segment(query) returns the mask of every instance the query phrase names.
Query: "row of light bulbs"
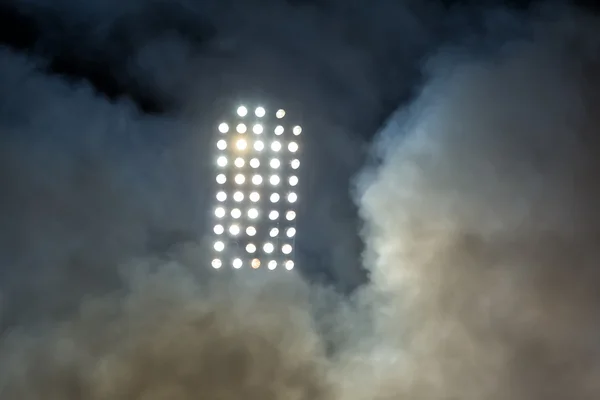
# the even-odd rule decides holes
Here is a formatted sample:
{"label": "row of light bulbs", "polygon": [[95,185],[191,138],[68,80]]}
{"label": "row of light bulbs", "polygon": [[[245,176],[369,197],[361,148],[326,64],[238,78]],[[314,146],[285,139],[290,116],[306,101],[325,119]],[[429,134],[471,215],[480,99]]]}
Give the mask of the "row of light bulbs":
{"label": "row of light bulbs", "polygon": [[[232,261],[233,268],[238,269],[242,268],[244,264],[243,260],[239,258],[234,258]],[[223,261],[220,259],[213,259],[211,264],[214,269],[220,269],[223,265]],[[292,260],[288,260],[282,263],[286,270],[291,271],[294,267],[294,263]],[[253,269],[258,269],[261,265],[260,260],[255,258],[249,263]],[[276,260],[270,260],[267,264],[267,268],[270,270],[275,270],[278,265]]]}
{"label": "row of light bulbs", "polygon": [[[234,177],[234,182],[239,185],[243,185],[246,181],[246,177],[242,174],[236,174]],[[277,186],[282,181],[278,175],[271,175],[269,178],[269,183],[274,186]],[[227,178],[225,174],[218,174],[216,177],[216,182],[221,185],[227,183]],[[255,185],[259,185],[263,183],[263,178],[259,175],[255,175],[251,177],[251,182]],[[295,176],[289,176],[288,181],[289,185],[293,187],[298,184],[298,178]]]}
{"label": "row of light bulbs", "polygon": [[[263,245],[263,251],[268,254],[275,252],[275,247],[272,243],[268,242]],[[225,247],[225,243],[219,240],[214,243],[214,250],[218,252],[224,251]],[[289,244],[284,244],[281,248],[281,252],[286,255],[289,255],[292,251],[292,246]],[[256,244],[248,243],[245,248],[247,252],[251,254],[255,253],[257,250]]]}
{"label": "row of light bulbs", "polygon": [[[233,200],[236,202],[242,202],[245,198],[244,194],[240,191],[236,191],[233,195]],[[223,202],[227,200],[228,197],[226,192],[221,191],[217,193],[216,198],[219,202]],[[297,200],[297,195],[295,192],[291,192],[286,195],[288,203],[295,203]],[[251,192],[248,197],[251,202],[257,202],[260,200],[260,196],[258,192]],[[277,193],[272,193],[268,199],[273,203],[277,203],[280,199],[280,195]]]}
{"label": "row of light bulbs", "polygon": [[[238,236],[241,232],[240,225],[234,224],[229,227],[229,233],[234,236]],[[218,224],[214,226],[214,232],[218,235],[222,235],[225,231],[224,225]],[[257,232],[256,228],[252,226],[248,226],[245,230],[246,234],[251,237],[255,236]],[[288,238],[294,237],[296,233],[296,229],[293,227],[291,227],[286,229],[285,233]],[[269,231],[269,236],[273,238],[279,235],[279,228],[271,228]]]}
{"label": "row of light bulbs", "polygon": [[[252,133],[259,135],[264,132],[264,126],[260,124],[254,124],[252,127]],[[224,134],[230,132],[230,126],[224,122],[218,125],[218,129],[220,133]],[[242,134],[248,132],[248,128],[246,124],[240,122],[235,129],[236,132]],[[275,135],[280,136],[285,132],[285,128],[281,125],[277,125],[273,131]],[[293,126],[292,131],[293,135],[298,136],[301,134],[302,130],[301,126]]]}
{"label": "row of light bulbs", "polygon": [[[257,208],[251,208],[247,211],[247,215],[249,219],[254,219],[258,218],[259,213]],[[220,219],[225,217],[226,211],[224,207],[217,207],[215,210],[215,216]],[[242,214],[241,210],[238,208],[233,208],[230,212],[231,217],[235,219],[241,218]],[[296,217],[296,213],[292,210],[288,210],[285,215],[285,219],[289,221],[293,221]],[[280,214],[274,210],[269,213],[269,219],[274,220],[278,218]]]}
{"label": "row of light bulbs", "polygon": [[[217,165],[220,167],[226,167],[229,162],[226,156],[219,156],[217,159]],[[245,165],[245,160],[241,157],[236,157],[234,160],[234,166],[238,168],[243,168]],[[280,168],[281,164],[280,160],[276,158],[272,158],[269,162],[269,166],[274,169]],[[256,158],[252,158],[248,164],[253,168],[258,168],[260,165],[260,161]],[[293,159],[290,163],[291,168],[295,169],[299,168],[300,164],[299,160]]]}
{"label": "row of light bulbs", "polygon": [[[243,151],[248,148],[248,140],[241,138],[235,142],[235,146],[238,150]],[[254,150],[259,152],[265,150],[265,143],[260,140],[256,140],[253,145]],[[282,147],[283,147],[280,141],[275,140],[271,143],[270,147],[272,151],[277,152],[281,151]],[[292,141],[288,143],[287,148],[289,152],[294,153],[298,151],[299,147],[297,143]],[[223,150],[227,149],[227,142],[223,139],[217,140],[217,147],[219,150]]]}

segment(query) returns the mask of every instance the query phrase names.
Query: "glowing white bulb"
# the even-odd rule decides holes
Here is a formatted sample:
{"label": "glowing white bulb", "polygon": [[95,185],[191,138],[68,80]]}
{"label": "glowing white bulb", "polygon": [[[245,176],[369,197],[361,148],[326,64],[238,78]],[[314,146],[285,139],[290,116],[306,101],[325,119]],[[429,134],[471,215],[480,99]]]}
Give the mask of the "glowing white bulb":
{"label": "glowing white bulb", "polygon": [[257,232],[256,233],[256,229],[252,226],[250,226],[246,228],[246,234],[249,236],[255,236]]}
{"label": "glowing white bulb", "polygon": [[241,211],[239,209],[235,208],[233,209],[232,209],[230,213],[231,217],[235,219],[239,219],[241,216]]}
{"label": "glowing white bulb", "polygon": [[241,259],[237,258],[233,260],[232,264],[235,269],[240,269],[243,265],[243,261]]}
{"label": "glowing white bulb", "polygon": [[227,164],[227,158],[225,156],[221,156],[217,158],[217,165],[220,167],[225,167]]}
{"label": "glowing white bulb", "polygon": [[269,236],[272,237],[276,237],[279,233],[279,232],[278,228],[272,228],[269,233]]}
{"label": "glowing white bulb", "polygon": [[236,126],[236,130],[237,132],[242,134],[246,132],[247,130],[247,126],[245,124],[241,123]]}
{"label": "glowing white bulb", "polygon": [[260,200],[260,196],[259,193],[255,192],[252,192],[249,196],[250,200],[253,202],[258,202]]}
{"label": "glowing white bulb", "polygon": [[244,117],[246,116],[248,112],[247,108],[243,106],[239,106],[237,109],[237,113],[240,117]]}
{"label": "glowing white bulb", "polygon": [[246,251],[251,254],[256,252],[256,250],[257,250],[255,245],[251,243],[250,243],[246,245]]}
{"label": "glowing white bulb", "polygon": [[302,131],[302,128],[299,126],[295,126],[293,129],[293,134],[297,136],[298,134],[299,136]]}
{"label": "glowing white bulb", "polygon": [[229,229],[229,233],[234,236],[238,235],[240,233],[240,229],[238,225],[231,225]]}
{"label": "glowing white bulb", "polygon": [[284,117],[286,113],[285,114],[285,110],[281,109],[280,109],[276,112],[276,116],[279,120],[280,119]]}
{"label": "glowing white bulb", "polygon": [[293,192],[290,192],[287,197],[288,202],[293,203],[295,203],[297,200],[297,194]]}
{"label": "glowing white bulb", "polygon": [[261,141],[256,141],[254,144],[254,148],[256,151],[260,151],[264,150],[264,143]]}
{"label": "glowing white bulb", "polygon": [[247,141],[243,139],[239,139],[236,143],[236,148],[237,146],[238,150],[245,150],[247,147]]}
{"label": "glowing white bulb", "polygon": [[220,235],[224,233],[224,227],[222,225],[218,224],[214,226],[213,230],[215,234]]}
{"label": "glowing white bulb", "polygon": [[263,180],[261,176],[259,175],[254,175],[252,178],[252,183],[255,185],[259,185],[261,184]]}
{"label": "glowing white bulb", "polygon": [[255,115],[260,118],[264,117],[266,113],[265,109],[262,107],[257,107],[255,111]]}
{"label": "glowing white bulb", "polygon": [[227,180],[225,175],[223,174],[218,174],[216,178],[216,182],[219,184],[224,184],[226,181]]}
{"label": "glowing white bulb", "polygon": [[276,220],[279,216],[279,215],[278,211],[274,210],[269,213],[269,219],[272,220]]}
{"label": "glowing white bulb", "polygon": [[256,219],[258,216],[258,210],[254,208],[252,208],[248,210],[247,214],[250,219]]}
{"label": "glowing white bulb", "polygon": [[222,139],[217,142],[217,148],[220,150],[225,150],[227,147],[227,142],[224,140]]}
{"label": "glowing white bulb", "polygon": [[286,214],[286,219],[289,221],[291,221],[295,219],[296,217],[296,213],[293,211],[287,211]]}
{"label": "glowing white bulb", "polygon": [[295,176],[290,176],[288,180],[290,186],[296,186],[298,183],[298,178]]}
{"label": "glowing white bulb", "polygon": [[278,185],[280,183],[280,179],[279,176],[275,175],[271,175],[273,176],[270,176],[269,181],[271,185]]}
{"label": "glowing white bulb", "polygon": [[275,135],[279,135],[278,136],[283,134],[284,133],[284,129],[283,126],[279,125],[274,129],[274,131]]}
{"label": "glowing white bulb", "polygon": [[288,150],[293,153],[297,151],[299,147],[298,148],[298,144],[294,142],[290,142],[288,145]]}
{"label": "glowing white bulb", "polygon": [[292,246],[288,244],[286,244],[282,246],[282,253],[287,255],[291,253],[292,251]]}
{"label": "glowing white bulb", "polygon": [[292,227],[293,228],[288,228],[286,232],[287,237],[292,238],[290,237],[294,237],[296,233],[296,229]]}
{"label": "glowing white bulb", "polygon": [[220,252],[224,250],[225,246],[223,242],[222,241],[218,241],[214,243],[214,247],[213,245],[215,251]]}
{"label": "glowing white bulb", "polygon": [[223,191],[221,191],[217,193],[216,197],[219,202],[224,202],[227,198],[227,194]]}
{"label": "glowing white bulb", "polygon": [[280,167],[280,161],[277,159],[271,159],[270,162],[270,167],[274,169],[276,169]]}
{"label": "glowing white bulb", "polygon": [[272,261],[269,261],[268,265],[268,269],[271,270],[272,270],[276,269],[277,265],[277,262],[274,260],[270,260]]}
{"label": "glowing white bulb", "polygon": [[270,197],[270,201],[273,203],[277,203],[280,199],[280,195],[277,193],[272,193]]}
{"label": "glowing white bulb", "polygon": [[249,163],[252,168],[258,168],[260,165],[260,161],[256,158],[254,158],[250,160],[250,163]]}
{"label": "glowing white bulb", "polygon": [[235,183],[240,185],[244,183],[245,181],[245,176],[241,174],[237,174],[235,177]]}
{"label": "glowing white bulb", "polygon": [[297,159],[295,159],[291,161],[291,168],[294,169],[298,169],[300,165],[300,161]]}
{"label": "glowing white bulb", "polygon": [[213,259],[211,263],[211,264],[214,269],[218,269],[221,268],[222,264],[222,261],[219,259]]}
{"label": "glowing white bulb", "polygon": [[234,162],[234,165],[238,168],[242,168],[244,166],[245,162],[243,158],[239,157],[237,157]]}
{"label": "glowing white bulb", "polygon": [[285,262],[285,268],[289,271],[291,271],[294,267],[294,262],[290,260],[289,260]]}
{"label": "glowing white bulb", "polygon": [[264,244],[263,249],[267,254],[272,253],[274,250],[274,245],[272,243],[268,242]]}
{"label": "glowing white bulb", "polygon": [[255,124],[253,127],[253,133],[258,134],[262,134],[263,132],[263,126],[260,124]]}
{"label": "glowing white bulb", "polygon": [[227,133],[229,131],[229,127],[228,124],[224,123],[222,123],[218,126],[218,130],[222,133]]}
{"label": "glowing white bulb", "polygon": [[233,197],[234,201],[239,202],[243,201],[244,197],[244,194],[242,192],[238,191],[234,193]]}
{"label": "glowing white bulb", "polygon": [[215,210],[215,216],[218,218],[223,218],[225,216],[226,212],[224,208],[222,207],[217,207]]}
{"label": "glowing white bulb", "polygon": [[281,143],[277,141],[274,141],[271,145],[271,149],[276,152],[280,151],[282,146],[281,147]]}

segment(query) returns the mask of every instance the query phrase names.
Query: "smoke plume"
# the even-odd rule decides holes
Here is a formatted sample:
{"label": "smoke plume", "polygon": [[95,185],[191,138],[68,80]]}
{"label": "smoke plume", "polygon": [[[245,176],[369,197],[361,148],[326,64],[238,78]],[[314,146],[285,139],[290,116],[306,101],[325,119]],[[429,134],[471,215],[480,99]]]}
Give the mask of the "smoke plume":
{"label": "smoke plume", "polygon": [[594,399],[600,395],[599,321],[600,298],[598,294],[600,217],[598,213],[600,164],[598,91],[600,86],[597,20],[567,11],[559,20],[535,21],[529,38],[508,43],[485,57],[455,62],[456,58],[443,51],[430,62],[432,78],[410,111],[400,113],[382,133],[382,167],[367,176],[361,207],[366,218],[373,285],[391,297],[381,328],[384,336],[402,348],[401,367],[391,373],[397,399]]}
{"label": "smoke plume", "polygon": [[[501,33],[492,30],[474,46],[471,40],[439,49],[423,69],[427,80],[411,105],[401,107],[376,141],[378,164],[361,175],[357,191],[367,249],[363,259],[372,281],[349,300],[331,290],[306,283],[295,274],[235,275],[208,280],[202,234],[193,230],[199,218],[206,165],[198,161],[208,148],[195,120],[185,115],[147,116],[124,100],[109,102],[90,89],[39,73],[40,63],[3,49],[0,59],[0,87],[12,97],[0,101],[2,210],[0,312],[0,398],[10,400],[196,399],[397,400],[529,400],[596,399],[600,397],[598,259],[600,216],[595,207],[600,200],[598,123],[600,86],[597,19],[566,9],[527,20],[499,11]],[[358,115],[352,124],[374,119],[380,95],[401,80],[390,71],[411,69],[387,53],[386,37],[398,32],[384,29],[373,32],[377,56],[368,60],[387,64],[389,82],[379,82],[378,68],[355,64],[340,81],[356,81],[355,92],[307,90],[298,97],[317,108],[340,99],[330,110]],[[201,57],[184,58],[188,75],[145,69],[170,42],[163,37],[140,50],[140,64],[122,66],[122,80],[163,76],[152,90],[175,96],[178,77],[185,76],[198,91],[191,76],[206,65],[195,64]],[[162,251],[147,238],[153,227],[191,230],[193,239]],[[226,27],[238,26],[248,42],[266,33],[218,7],[210,9]],[[330,47],[322,46],[321,59],[341,58],[364,61],[361,51],[337,46],[345,36],[335,36]],[[92,12],[66,7],[74,27],[105,14],[103,10]],[[337,134],[347,128],[322,112],[314,117]],[[93,49],[103,36],[97,33],[79,41]],[[110,12],[110,24],[136,12],[134,7],[121,13]],[[318,75],[305,64],[298,86]],[[313,14],[299,12],[298,25],[321,20]],[[194,41],[172,39],[185,50]],[[192,90],[179,101],[187,102],[199,92]],[[360,145],[348,139],[353,157]],[[349,7],[350,16],[363,15]],[[214,80],[208,73],[199,82]]]}

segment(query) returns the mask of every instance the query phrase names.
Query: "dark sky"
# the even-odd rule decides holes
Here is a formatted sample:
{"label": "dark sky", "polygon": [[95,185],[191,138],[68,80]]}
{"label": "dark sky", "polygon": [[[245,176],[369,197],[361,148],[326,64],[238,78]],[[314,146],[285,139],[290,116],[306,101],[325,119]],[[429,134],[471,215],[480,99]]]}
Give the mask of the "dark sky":
{"label": "dark sky", "polygon": [[538,11],[527,2],[375,1],[369,6],[338,0],[188,1],[156,2],[5,0],[0,7],[1,84],[4,100],[0,106],[0,123],[3,146],[2,170],[3,204],[0,213],[4,233],[0,239],[3,284],[19,294],[50,287],[67,288],[76,295],[113,278],[106,265],[146,251],[159,253],[184,240],[202,240],[207,199],[205,186],[209,171],[206,135],[221,109],[243,97],[284,105],[302,117],[306,126],[307,167],[303,172],[303,208],[299,222],[298,257],[302,272],[312,280],[324,280],[348,291],[368,279],[361,266],[361,227],[353,197],[353,178],[369,158],[369,142],[393,110],[410,100],[420,85],[428,56],[444,46],[457,43],[475,52],[485,52],[491,43],[528,34],[524,24],[513,23]]}

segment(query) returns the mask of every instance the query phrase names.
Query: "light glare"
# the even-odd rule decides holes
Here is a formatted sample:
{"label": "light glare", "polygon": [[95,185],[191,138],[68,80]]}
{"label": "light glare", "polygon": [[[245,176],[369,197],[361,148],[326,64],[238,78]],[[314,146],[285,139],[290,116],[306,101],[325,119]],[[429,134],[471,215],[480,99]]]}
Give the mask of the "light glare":
{"label": "light glare", "polygon": [[239,106],[237,109],[237,113],[240,117],[244,117],[246,116],[248,112],[247,108],[243,106]]}
{"label": "light glare", "polygon": [[235,177],[235,183],[240,185],[244,183],[245,181],[245,176],[241,174],[237,174]]}
{"label": "light glare", "polygon": [[236,192],[235,192],[233,197],[234,201],[239,202],[243,201],[244,197],[244,194],[242,192],[238,191]]}
{"label": "light glare", "polygon": [[247,147],[247,141],[243,139],[239,139],[236,144],[236,146],[238,149],[239,150],[245,150]]}
{"label": "light glare", "polygon": [[219,202],[224,202],[227,198],[227,194],[223,191],[221,191],[217,193],[216,197]]}
{"label": "light glare", "polygon": [[216,178],[216,182],[219,184],[223,184],[226,183],[226,176],[223,174],[218,174]]}
{"label": "light glare", "polygon": [[227,133],[229,131],[229,127],[228,124],[224,123],[221,123],[218,128],[221,133]]}
{"label": "light glare", "polygon": [[237,208],[233,208],[230,213],[231,217],[235,219],[239,219],[241,216],[241,211]]}
{"label": "light glare", "polygon": [[263,126],[260,124],[255,124],[253,127],[253,133],[258,134],[262,134],[263,132]]}
{"label": "light glare", "polygon": [[288,145],[288,150],[293,153],[297,151],[298,149],[298,144],[294,142],[290,142]]}
{"label": "light glare", "polygon": [[258,210],[254,208],[250,208],[252,209],[249,209],[247,214],[250,219],[256,219],[258,216]]}
{"label": "light glare", "polygon": [[239,157],[237,157],[234,162],[234,165],[238,168],[242,168],[244,166],[245,162],[243,158]]}
{"label": "light glare", "polygon": [[279,216],[279,215],[278,211],[274,210],[269,213],[269,219],[272,220],[276,220]]}
{"label": "light glare", "polygon": [[211,264],[214,269],[218,269],[221,268],[222,264],[222,261],[219,259],[213,259],[211,263]]}
{"label": "light glare", "polygon": [[227,142],[224,140],[222,139],[217,142],[217,148],[220,150],[225,150],[227,147]]}
{"label": "light glare", "polygon": [[260,198],[260,197],[259,193],[255,192],[252,192],[249,197],[252,202],[258,202]]}
{"label": "light glare", "polygon": [[224,250],[225,246],[223,242],[222,241],[218,241],[214,243],[214,247],[213,245],[215,251],[220,252]]}
{"label": "light glare", "polygon": [[298,169],[300,165],[300,161],[297,159],[295,159],[291,161],[291,168],[294,169]]}
{"label": "light glare", "polygon": [[252,158],[249,163],[252,168],[258,168],[260,165],[260,161],[256,158]]}
{"label": "light glare", "polygon": [[275,135],[279,135],[278,136],[283,134],[284,133],[284,129],[283,126],[279,125],[274,129],[274,131]]}
{"label": "light glare", "polygon": [[297,214],[293,211],[287,211],[286,214],[286,219],[289,221],[291,221],[295,219],[296,215]]}
{"label": "light glare", "polygon": [[296,186],[298,183],[298,178],[295,176],[290,176],[288,180],[290,186]]}
{"label": "light glare", "polygon": [[282,146],[281,147],[281,143],[277,141],[274,141],[271,146],[271,149],[276,152],[280,151]]}
{"label": "light glare", "polygon": [[280,109],[276,112],[276,116],[279,120],[280,119],[284,117],[286,113],[285,114],[285,110],[281,109]]}
{"label": "light glare", "polygon": [[213,230],[216,235],[220,235],[224,233],[224,227],[222,225],[218,224],[214,226]]}
{"label": "light glare", "polygon": [[265,109],[262,107],[257,107],[255,111],[255,115],[260,118],[264,117],[266,113]]}
{"label": "light glare", "polygon": [[269,233],[270,237],[276,237],[279,233],[279,232],[278,228],[272,228]]}
{"label": "light glare", "polygon": [[289,203],[295,203],[297,200],[297,194],[293,192],[290,192],[287,197]]}
{"label": "light glare", "polygon": [[280,179],[279,176],[275,175],[273,175],[269,178],[269,183],[270,181],[271,185],[278,185],[280,183]]}
{"label": "light glare", "polygon": [[293,130],[293,134],[297,136],[302,132],[302,128],[299,126],[294,126]]}
{"label": "light glare", "polygon": [[255,185],[259,185],[261,184],[263,180],[261,176],[259,175],[254,175],[252,178],[252,183]]}
{"label": "light glare", "polygon": [[236,126],[236,131],[241,134],[245,133],[247,130],[247,126],[245,124],[241,123]]}
{"label": "light glare", "polygon": [[256,141],[254,144],[254,148],[256,151],[260,151],[264,150],[264,143],[261,141]]}
{"label": "light glare", "polygon": [[270,201],[273,203],[277,203],[280,199],[280,195],[277,193],[272,193],[270,197]]}
{"label": "light glare", "polygon": [[272,261],[269,261],[268,265],[268,269],[271,270],[272,270],[276,269],[277,265],[277,262],[274,260],[270,260]]}
{"label": "light glare", "polygon": [[257,250],[255,245],[251,243],[250,243],[246,245],[246,251],[251,254],[256,252],[256,250]]}
{"label": "light glare", "polygon": [[289,260],[285,262],[285,268],[289,271],[291,271],[294,267],[294,262],[291,260]]}
{"label": "light glare", "polygon": [[219,156],[217,160],[217,165],[220,167],[225,167],[227,164],[227,158],[224,156]]}
{"label": "light glare", "polygon": [[280,167],[280,161],[277,159],[271,159],[270,163],[270,167],[274,169],[276,169]]}
{"label": "light glare", "polygon": [[256,229],[252,226],[250,226],[246,228],[246,233],[248,236],[252,236],[256,235]]}
{"label": "light glare", "polygon": [[263,249],[267,254],[272,253],[274,250],[274,245],[272,243],[268,242],[264,244]]}
{"label": "light glare", "polygon": [[215,216],[218,218],[222,218],[224,217],[226,212],[224,208],[222,207],[217,207],[215,210]]}
{"label": "light glare", "polygon": [[229,229],[229,233],[234,236],[236,236],[240,233],[240,229],[238,225],[231,225]]}
{"label": "light glare", "polygon": [[292,251],[292,246],[288,244],[286,244],[282,246],[282,253],[287,255],[291,253]]}
{"label": "light glare", "polygon": [[294,237],[296,233],[296,229],[292,227],[290,228],[288,228],[286,232],[287,237],[292,238],[290,237]]}
{"label": "light glare", "polygon": [[233,260],[232,264],[235,269],[240,269],[243,265],[243,261],[241,259],[237,258]]}

